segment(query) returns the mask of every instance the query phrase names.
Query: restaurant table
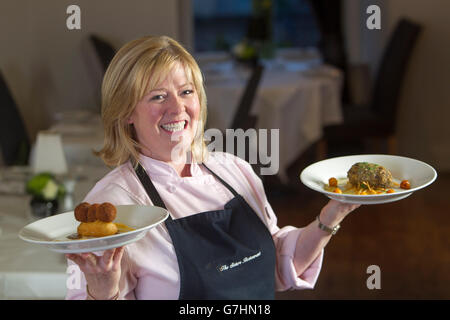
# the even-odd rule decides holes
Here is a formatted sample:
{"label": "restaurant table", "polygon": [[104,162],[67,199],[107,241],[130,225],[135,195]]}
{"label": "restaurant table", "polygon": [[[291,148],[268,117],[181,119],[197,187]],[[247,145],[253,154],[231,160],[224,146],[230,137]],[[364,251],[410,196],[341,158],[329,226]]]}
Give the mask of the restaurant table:
{"label": "restaurant table", "polygon": [[[51,251],[41,246],[25,242],[18,237],[19,231],[26,225],[36,220],[31,214],[29,207],[30,196],[18,191],[16,186],[30,176],[30,169],[25,167],[1,169],[0,182],[3,186],[15,181],[16,184],[11,193],[7,193],[5,187],[0,194],[0,299],[64,299],[66,294],[66,282],[69,275],[67,271],[67,264],[64,254]],[[76,172],[72,206],[80,202],[97,181],[110,170],[102,166],[83,166],[85,167],[70,168],[70,172]],[[4,178],[8,170],[15,170],[14,178]],[[18,171],[23,173],[21,179]],[[59,210],[60,214],[64,207]]]}
{"label": "restaurant table", "polygon": [[[287,181],[286,168],[305,150],[322,136],[324,126],[342,122],[341,98],[342,80],[342,75],[339,70],[331,66],[323,64],[315,60],[303,61],[287,61],[279,60],[265,63],[265,69],[251,109],[251,114],[257,116],[257,129],[268,129],[268,135],[271,129],[279,129],[279,168],[278,175],[282,181]],[[250,75],[249,70],[237,64],[227,61],[214,63],[214,67],[204,67],[205,84],[208,103],[208,113],[207,128],[216,128],[223,131],[230,126],[246,84]]]}

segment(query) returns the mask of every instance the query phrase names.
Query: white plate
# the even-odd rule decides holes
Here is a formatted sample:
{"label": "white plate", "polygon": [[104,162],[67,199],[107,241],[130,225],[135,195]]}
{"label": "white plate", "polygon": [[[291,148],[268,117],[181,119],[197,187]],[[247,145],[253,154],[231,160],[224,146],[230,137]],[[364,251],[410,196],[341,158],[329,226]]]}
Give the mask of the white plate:
{"label": "white plate", "polygon": [[24,227],[19,233],[19,237],[23,240],[32,243],[42,245],[53,251],[65,253],[75,253],[101,251],[122,246],[134,242],[143,238],[146,232],[164,221],[169,215],[168,211],[162,208],[154,206],[126,205],[116,206],[117,210],[117,216],[113,223],[122,223],[136,230],[103,237],[87,239],[73,240],[68,239],[67,236],[76,233],[79,222],[75,220],[73,211],[63,213],[39,220]]}
{"label": "white plate", "polygon": [[[424,162],[406,157],[376,154],[372,155],[358,155],[333,158],[314,163],[303,170],[300,176],[301,181],[308,187],[314,190],[322,193],[331,198],[342,202],[358,204],[376,204],[392,202],[403,199],[409,196],[414,192],[431,184],[437,178],[437,174],[434,168]],[[395,193],[387,194],[365,195],[360,195],[338,194],[324,190],[324,186],[328,184],[328,179],[334,177],[337,179],[347,178],[347,172],[355,162],[365,162],[374,163],[383,166],[392,173],[394,181],[409,180],[411,188],[407,190],[399,189],[395,189]]]}

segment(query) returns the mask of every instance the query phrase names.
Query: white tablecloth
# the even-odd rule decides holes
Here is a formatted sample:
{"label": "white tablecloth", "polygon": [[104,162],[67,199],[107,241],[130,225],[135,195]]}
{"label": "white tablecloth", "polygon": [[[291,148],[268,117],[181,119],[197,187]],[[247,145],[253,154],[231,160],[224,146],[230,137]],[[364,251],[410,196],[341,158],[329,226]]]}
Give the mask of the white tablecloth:
{"label": "white tablecloth", "polygon": [[[68,277],[66,260],[64,254],[53,252],[41,246],[25,242],[18,237],[18,233],[24,226],[33,221],[28,206],[31,197],[21,194],[0,194],[0,299],[64,299],[66,292],[66,282]],[[109,170],[105,167],[78,167],[70,171],[77,171],[79,180],[75,185],[73,197],[73,203],[78,204],[95,183],[99,179]]]}
{"label": "white tablecloth", "polygon": [[[279,129],[279,175],[282,180],[286,180],[286,169],[299,155],[313,143],[321,138],[323,125],[339,123],[342,121],[342,114],[340,98],[342,83],[341,73],[336,69],[329,66],[307,65],[302,69],[300,63],[294,67],[289,66],[285,68],[269,66],[265,70],[253,104],[251,113],[258,117],[257,128],[262,129]],[[213,72],[205,73],[206,90],[208,102],[208,127],[223,130],[230,126],[237,107],[250,73],[238,68],[227,70],[223,72]]]}

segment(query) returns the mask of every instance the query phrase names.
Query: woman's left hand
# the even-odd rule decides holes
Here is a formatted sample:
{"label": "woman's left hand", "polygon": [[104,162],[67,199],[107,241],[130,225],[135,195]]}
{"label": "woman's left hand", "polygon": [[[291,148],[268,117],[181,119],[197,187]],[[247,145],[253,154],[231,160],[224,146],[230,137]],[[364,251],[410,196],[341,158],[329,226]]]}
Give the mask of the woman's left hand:
{"label": "woman's left hand", "polygon": [[322,209],[320,213],[320,221],[326,225],[333,226],[338,224],[351,212],[361,206],[358,204],[353,204],[340,202],[336,200],[330,200]]}

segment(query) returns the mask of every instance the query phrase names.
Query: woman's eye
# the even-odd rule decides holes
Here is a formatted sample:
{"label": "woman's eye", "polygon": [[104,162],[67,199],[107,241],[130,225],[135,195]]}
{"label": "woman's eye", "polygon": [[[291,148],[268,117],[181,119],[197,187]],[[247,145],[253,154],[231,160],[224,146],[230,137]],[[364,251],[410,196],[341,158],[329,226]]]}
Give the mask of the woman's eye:
{"label": "woman's eye", "polygon": [[164,99],[164,95],[156,95],[152,97],[151,96],[151,100],[156,101]]}
{"label": "woman's eye", "polygon": [[183,94],[188,95],[193,93],[194,91],[190,89],[186,89],[188,90],[184,90],[183,93]]}

